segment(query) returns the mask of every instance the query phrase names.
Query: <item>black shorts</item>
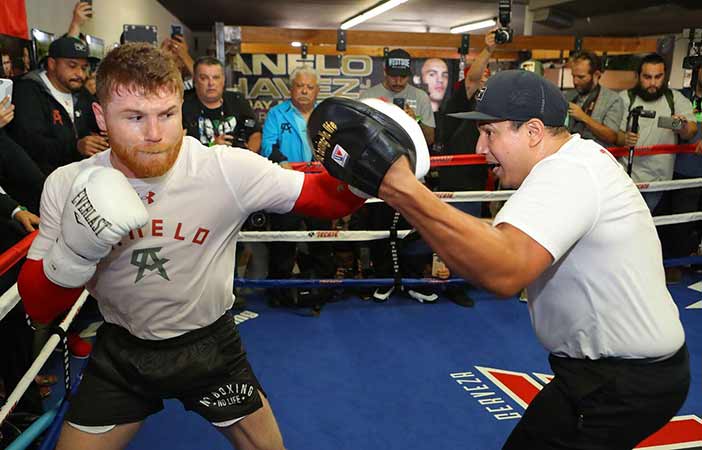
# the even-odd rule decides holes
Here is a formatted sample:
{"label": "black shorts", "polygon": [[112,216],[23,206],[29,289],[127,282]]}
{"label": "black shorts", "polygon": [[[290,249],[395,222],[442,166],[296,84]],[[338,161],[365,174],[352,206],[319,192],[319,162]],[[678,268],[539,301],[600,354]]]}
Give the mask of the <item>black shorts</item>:
{"label": "black shorts", "polygon": [[597,450],[630,450],[647,437],[661,428],[677,413],[687,397],[690,381],[688,348],[684,345],[675,355],[665,360],[651,363],[637,360],[606,359],[594,360],[562,358],[551,355],[549,359],[555,378],[542,389],[529,405],[520,421],[515,427],[502,450]]}
{"label": "black shorts", "polygon": [[245,416],[263,407],[258,391],[263,392],[249,364],[233,319],[228,313],[212,324],[171,339],[153,341],[136,338],[123,328],[106,323],[98,329],[95,346],[76,395],[72,398],[67,420],[82,426],[102,426],[138,422],[163,409],[163,399],[172,398],[179,399],[187,410],[192,410],[211,422],[225,422]]}

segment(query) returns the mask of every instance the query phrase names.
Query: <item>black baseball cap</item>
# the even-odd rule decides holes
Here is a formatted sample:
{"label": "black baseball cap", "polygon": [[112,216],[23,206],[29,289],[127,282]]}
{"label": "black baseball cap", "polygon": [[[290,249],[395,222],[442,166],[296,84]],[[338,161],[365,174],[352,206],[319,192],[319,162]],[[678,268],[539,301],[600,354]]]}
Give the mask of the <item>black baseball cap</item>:
{"label": "black baseball cap", "polygon": [[563,94],[554,84],[533,72],[522,70],[507,70],[496,73],[488,79],[485,86],[476,93],[476,111],[448,114],[453,117],[479,121],[500,121],[507,120],[524,122],[534,118],[540,119],[547,126],[564,126],[567,114],[568,105]]}
{"label": "black baseball cap", "polygon": [[402,49],[393,49],[386,54],[385,65],[386,73],[390,76],[407,76],[411,75],[411,58],[408,52]]}
{"label": "black baseball cap", "polygon": [[91,64],[99,62],[100,60],[89,55],[89,47],[87,43],[77,38],[69,36],[62,36],[51,43],[49,48],[48,57],[56,58],[87,59]]}

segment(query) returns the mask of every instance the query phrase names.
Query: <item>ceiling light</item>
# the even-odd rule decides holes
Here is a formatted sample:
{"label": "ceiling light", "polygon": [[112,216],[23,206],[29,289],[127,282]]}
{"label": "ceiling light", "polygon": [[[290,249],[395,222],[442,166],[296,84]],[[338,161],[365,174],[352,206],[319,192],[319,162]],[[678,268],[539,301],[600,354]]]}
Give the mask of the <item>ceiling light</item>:
{"label": "ceiling light", "polygon": [[351,28],[376,16],[408,1],[409,0],[387,0],[362,13],[347,20],[341,24],[340,29],[345,30]]}
{"label": "ceiling light", "polygon": [[450,33],[456,34],[463,33],[484,28],[495,26],[497,22],[495,19],[487,19],[489,20],[484,20],[476,22],[473,22],[458,26],[450,28]]}
{"label": "ceiling light", "polygon": [[294,47],[298,48],[302,46],[302,43],[298,41],[293,41],[289,44],[293,47]]}

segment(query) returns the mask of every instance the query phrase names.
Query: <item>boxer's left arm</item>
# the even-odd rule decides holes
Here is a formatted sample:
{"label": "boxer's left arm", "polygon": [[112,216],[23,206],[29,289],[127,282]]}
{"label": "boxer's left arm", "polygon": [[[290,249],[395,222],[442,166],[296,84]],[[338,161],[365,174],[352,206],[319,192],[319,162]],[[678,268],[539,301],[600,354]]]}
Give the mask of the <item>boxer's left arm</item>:
{"label": "boxer's left arm", "polygon": [[302,188],[293,208],[294,213],[325,219],[333,219],[340,218],[352,213],[362,206],[366,200],[353,194],[346,183],[342,182],[325,172],[314,174],[305,174]]}
{"label": "boxer's left arm", "polygon": [[450,268],[452,272],[470,280],[501,296],[511,296],[530,283],[553,263],[553,257],[547,250],[525,233],[513,226],[505,223],[493,227],[481,220],[465,214],[443,202],[417,180],[411,170],[406,158],[400,158],[387,172],[380,187],[379,196],[399,212],[419,231],[430,247],[434,249]]}

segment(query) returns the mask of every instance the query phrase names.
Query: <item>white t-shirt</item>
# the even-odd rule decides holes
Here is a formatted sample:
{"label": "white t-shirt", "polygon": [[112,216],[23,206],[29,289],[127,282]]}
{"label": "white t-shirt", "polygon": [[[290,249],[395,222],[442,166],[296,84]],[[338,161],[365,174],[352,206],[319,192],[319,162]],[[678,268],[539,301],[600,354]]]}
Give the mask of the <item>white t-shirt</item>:
{"label": "white t-shirt", "polygon": [[72,121],[75,121],[74,116],[74,108],[73,97],[71,93],[66,93],[62,92],[55,88],[48,77],[46,71],[42,71],[39,75],[51,93],[54,98],[63,106]]}
{"label": "white t-shirt", "polygon": [[537,336],[546,349],[558,356],[595,359],[606,357],[629,358],[656,358],[674,354],[684,343],[684,333],[677,308],[666,287],[660,242],[650,213],[641,195],[634,184],[610,153],[593,141],[582,139],[576,134],[554,154],[536,164],[521,186],[503,207],[495,219],[494,224],[509,223],[524,232],[550,252],[554,259],[554,263],[528,287],[530,316]]}
{"label": "white t-shirt", "polygon": [[[166,339],[211,324],[232,306],[232,295],[236,240],[238,232],[250,213],[261,210],[279,213],[288,213],[301,193],[304,173],[284,169],[249,151],[225,146],[205,147],[192,137],[185,137],[175,166],[162,177],[129,181],[142,199],[150,217],[148,225],[125,237],[99,264],[96,273],[86,287],[95,298],[106,321],[126,328],[135,336],[145,339]],[[31,246],[28,257],[37,260],[42,259],[60,232],[61,215],[73,179],[82,169],[92,166],[111,167],[108,150],[88,159],[61,167],[53,172],[47,179],[42,196],[40,233]]]}

